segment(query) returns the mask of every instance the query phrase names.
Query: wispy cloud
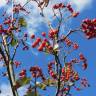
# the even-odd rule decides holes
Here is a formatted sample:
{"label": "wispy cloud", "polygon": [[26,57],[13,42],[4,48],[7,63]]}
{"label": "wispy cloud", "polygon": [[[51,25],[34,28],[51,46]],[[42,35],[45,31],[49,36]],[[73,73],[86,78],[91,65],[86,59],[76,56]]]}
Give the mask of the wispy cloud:
{"label": "wispy cloud", "polygon": [[19,96],[24,96],[26,94],[28,86],[26,85],[27,86],[20,87],[18,90]]}
{"label": "wispy cloud", "polygon": [[0,0],[0,7],[2,7],[6,5],[7,1],[8,0]]}
{"label": "wispy cloud", "polygon": [[[1,84],[0,85],[0,92],[1,90],[0,96],[13,96],[10,85],[11,84],[3,83]],[[27,90],[28,85],[27,87],[27,85],[23,87],[20,87],[18,90],[19,96],[24,96]]]}
{"label": "wispy cloud", "polygon": [[9,84],[2,83],[1,85],[0,83],[0,89],[1,91],[0,96],[13,96],[12,93],[11,88]]}
{"label": "wispy cloud", "polygon": [[[35,7],[37,6],[36,3],[33,2],[27,6],[30,8],[28,10],[32,13],[28,15],[30,16],[27,16],[28,26],[28,31],[30,34],[36,32],[38,28],[41,24],[43,22],[44,23],[47,21],[45,19],[41,17],[39,13],[41,11],[37,8],[39,7]],[[74,6],[76,10],[80,11],[84,11],[82,10],[89,8],[89,6],[91,6],[93,0],[69,0],[73,5]],[[52,10],[49,9],[52,8],[53,4],[59,2],[66,2],[62,0],[51,0],[53,1],[50,0],[50,3],[48,7],[44,9],[44,13],[47,18],[47,19],[52,20],[52,14],[53,16]],[[22,4],[23,6],[27,0],[17,0],[17,2]]]}
{"label": "wispy cloud", "polygon": [[[41,17],[39,13],[40,11],[38,7],[35,6],[37,6],[35,2],[34,4],[33,0],[30,4],[27,5],[29,6],[26,6],[28,10],[29,11],[32,13],[24,17],[28,17],[25,19],[27,19],[28,25],[28,30],[29,34],[36,32],[38,28],[41,24],[43,22],[44,23],[47,21],[45,19]],[[76,10],[81,11],[82,11],[89,8],[92,4],[92,1],[94,0],[69,0],[73,5],[74,6]],[[52,8],[53,4],[59,2],[65,2],[65,0],[64,1],[62,0],[50,0],[49,6],[48,7],[44,9],[44,13],[47,18],[48,19],[52,20],[52,10],[49,9]],[[26,0],[14,0],[16,4],[17,3],[21,3],[19,4],[23,5],[28,1]],[[8,0],[2,0],[2,2],[0,2],[0,7],[5,6],[7,1]],[[9,13],[13,13],[11,12],[12,10],[11,6],[10,9],[9,7],[7,12]]]}
{"label": "wispy cloud", "polygon": [[90,7],[92,4],[93,0],[71,0],[71,1],[75,7],[76,10],[81,11],[85,10],[86,9],[90,8]]}
{"label": "wispy cloud", "polygon": [[[25,15],[25,17],[27,21],[28,25],[27,30],[29,34],[29,35],[34,33],[38,32],[38,30],[43,23],[46,27],[47,25],[47,20],[48,20],[52,21],[53,19],[52,18],[53,14],[52,10],[50,10],[52,7],[54,3],[60,2],[64,2],[67,0],[50,0],[50,2],[48,6],[48,8],[47,6],[44,10],[44,14],[46,17],[47,18],[42,18],[42,16],[40,16],[40,9],[38,8],[36,3],[34,2],[33,1],[26,6],[25,5],[26,10],[27,8],[29,12],[30,10],[31,13],[27,15]],[[92,6],[92,1],[94,0],[69,0],[73,5],[76,10],[78,11],[82,11],[86,9],[90,8],[91,4]],[[17,3],[21,3],[19,4],[23,5],[28,1],[26,0],[14,0],[16,4]],[[6,5],[6,0],[2,0],[2,2],[0,2],[0,6],[2,6]],[[12,7],[9,7],[7,11],[7,13],[12,13]],[[23,13],[22,15],[24,15]]]}
{"label": "wispy cloud", "polygon": [[[52,10],[51,10],[53,5],[56,3],[60,2],[64,2],[67,0],[50,0],[50,2],[47,8],[46,6],[44,9],[44,14],[46,18],[44,18],[41,16],[40,15],[40,9],[38,8],[36,3],[32,2],[30,3],[26,6],[25,6],[28,11],[32,12],[28,15],[24,17],[26,18],[28,25],[27,30],[29,34],[29,35],[35,33],[39,32],[38,31],[38,30],[43,23],[45,27],[46,25],[47,27],[47,22],[48,20],[52,21],[53,19],[52,18],[53,14]],[[76,10],[78,11],[82,11],[87,8],[89,8],[89,6],[91,6],[93,0],[69,0],[73,5]],[[16,3],[20,3],[20,4],[24,5],[27,0],[16,0]],[[32,52],[34,55],[33,51],[32,49]]]}

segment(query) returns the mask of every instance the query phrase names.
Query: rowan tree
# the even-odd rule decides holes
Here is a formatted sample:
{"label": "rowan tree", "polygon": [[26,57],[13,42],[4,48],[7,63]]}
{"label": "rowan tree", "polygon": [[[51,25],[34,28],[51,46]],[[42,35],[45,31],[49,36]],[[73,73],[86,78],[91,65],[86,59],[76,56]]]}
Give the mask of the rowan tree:
{"label": "rowan tree", "polygon": [[[47,88],[51,88],[51,87],[56,90],[55,91],[54,96],[72,96],[71,92],[70,92],[73,88],[77,91],[82,91],[82,89],[86,87],[90,87],[90,85],[87,80],[86,77],[81,77],[79,76],[79,72],[77,70],[76,71],[74,66],[78,66],[80,68],[84,71],[87,69],[87,60],[83,53],[79,52],[78,53],[78,57],[75,52],[79,49],[80,45],[77,43],[71,40],[71,35],[75,33],[82,32],[85,36],[88,39],[92,39],[96,37],[96,19],[86,19],[82,21],[82,23],[78,28],[72,29],[66,28],[66,26],[64,26],[69,20],[74,18],[75,19],[79,14],[79,12],[76,12],[72,6],[69,2],[65,3],[67,2],[62,3],[62,2],[54,4],[52,8],[49,9],[53,12],[54,21],[52,22],[51,21],[47,22],[48,26],[48,31],[44,30],[39,37],[32,33],[30,37],[26,31],[25,33],[27,26],[27,22],[25,18],[18,15],[22,12],[25,12],[28,16],[30,13],[27,8],[26,10],[26,5],[29,3],[36,3],[38,7],[41,11],[40,12],[40,16],[42,16],[42,18],[46,18],[43,11],[45,7],[47,7],[50,2],[49,0],[44,0],[40,1],[34,0],[29,0],[22,6],[21,4],[17,4],[13,3],[13,15],[8,15],[5,11],[0,18],[2,19],[2,23],[0,25],[0,60],[4,63],[3,65],[6,70],[6,72],[2,72],[2,78],[4,77],[8,78],[8,79],[10,83],[13,95],[14,96],[19,96],[18,93],[18,89],[23,86],[28,85],[26,94],[23,96],[43,96],[41,91],[39,90],[47,91]],[[39,65],[33,66],[32,64],[29,69],[25,69],[19,70],[19,74],[16,70],[21,66],[23,66],[20,61],[15,60],[16,55],[17,51],[20,51],[18,49],[22,47],[22,51],[25,51],[30,50],[30,48],[26,41],[29,37],[32,40],[31,49],[37,49],[39,51],[38,52],[52,56],[54,59],[46,64],[47,68],[46,75],[43,68],[41,69]],[[74,54],[75,58],[70,58],[70,54]],[[8,0],[8,4],[12,3],[10,0]],[[62,30],[61,26],[63,26],[65,30]],[[55,26],[53,27],[54,22],[56,22]],[[19,33],[20,35],[22,32],[22,34],[19,38]],[[43,61],[43,57],[42,60],[40,61]],[[38,55],[37,58],[39,58]],[[79,84],[76,83],[79,82]],[[37,61],[32,61],[35,62]]]}

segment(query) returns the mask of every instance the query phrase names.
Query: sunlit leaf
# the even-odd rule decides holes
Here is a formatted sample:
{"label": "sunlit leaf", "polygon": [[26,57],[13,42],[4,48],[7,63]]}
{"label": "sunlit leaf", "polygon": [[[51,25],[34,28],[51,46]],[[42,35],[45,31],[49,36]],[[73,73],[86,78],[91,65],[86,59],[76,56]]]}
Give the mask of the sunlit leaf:
{"label": "sunlit leaf", "polygon": [[31,78],[24,77],[23,79],[20,79],[15,82],[19,82],[18,83],[20,86],[19,87],[29,84],[31,80]]}
{"label": "sunlit leaf", "polygon": [[11,46],[13,46],[13,47],[17,45],[18,41],[15,39],[14,38],[11,42]]}
{"label": "sunlit leaf", "polygon": [[43,90],[46,90],[46,85],[43,83],[39,83],[37,84],[36,85],[36,86]]}
{"label": "sunlit leaf", "polygon": [[44,84],[48,86],[52,86],[56,85],[57,82],[54,80],[49,78],[43,82]]}
{"label": "sunlit leaf", "polygon": [[20,26],[21,27],[26,27],[27,25],[27,24],[26,20],[22,17],[20,19],[19,17],[18,23]]}
{"label": "sunlit leaf", "polygon": [[27,94],[23,96],[38,96],[40,95],[36,92],[35,94],[35,91],[30,92],[26,93]]}

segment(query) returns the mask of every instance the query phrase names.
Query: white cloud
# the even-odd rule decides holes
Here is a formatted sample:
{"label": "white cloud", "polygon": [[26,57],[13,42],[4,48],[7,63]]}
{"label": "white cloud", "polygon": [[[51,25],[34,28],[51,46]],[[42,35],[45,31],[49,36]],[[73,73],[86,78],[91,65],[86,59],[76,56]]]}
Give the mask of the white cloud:
{"label": "white cloud", "polygon": [[23,5],[29,0],[14,0],[16,4],[17,3],[18,4],[19,2],[22,6]]}
{"label": "white cloud", "polygon": [[24,96],[26,94],[28,86],[27,85],[23,87],[20,87],[18,90],[19,96]]}
{"label": "white cloud", "polygon": [[[0,96],[13,96],[10,85],[5,83],[1,83],[3,84],[0,84],[0,92],[1,90]],[[27,87],[27,85],[18,89],[19,96],[24,96],[27,90],[28,85]]]}
{"label": "white cloud", "polygon": [[4,83],[0,84],[0,89],[1,91],[0,96],[13,96],[12,93],[11,88],[9,84],[5,84]]}
{"label": "white cloud", "polygon": [[[41,11],[37,8],[39,7],[35,7],[37,6],[36,3],[32,2],[29,4],[28,3],[28,7],[26,6],[31,13],[28,17],[27,15],[28,29],[28,31],[30,34],[36,32],[39,27],[43,21],[44,24],[46,21],[45,19],[41,17],[39,13]],[[81,11],[87,8],[89,8],[89,7],[92,3],[93,0],[70,0],[71,4],[72,3],[76,10]],[[51,0],[53,1],[50,0],[50,3],[48,7],[44,9],[44,13],[47,18],[48,19],[52,20],[52,10],[50,10],[52,7],[54,3],[59,2],[66,2],[62,0]],[[23,6],[25,4],[27,0],[18,0],[15,2],[21,3]]]}
{"label": "white cloud", "polygon": [[[26,6],[28,10],[29,11],[32,13],[24,17],[27,17],[28,26],[28,30],[29,34],[36,32],[38,28],[42,22],[46,22],[46,20],[40,16],[39,12],[41,11],[37,8],[39,7],[35,7],[37,6],[35,2],[32,1],[29,5],[28,3],[28,6]],[[81,11],[88,8],[92,3],[93,0],[69,0],[73,5],[74,6],[76,10]],[[49,9],[52,8],[53,4],[59,2],[65,2],[65,0],[64,1],[62,0],[51,0],[53,1],[50,0],[49,6],[48,7],[44,9],[44,14],[46,15],[47,19],[53,20],[52,19],[52,10]],[[29,0],[14,0],[16,4],[17,3],[21,3],[19,4],[23,5]],[[6,5],[7,0],[2,0],[2,2],[0,2],[0,6],[2,6]],[[12,9],[10,6],[7,10],[7,13],[12,13]]]}
{"label": "white cloud", "polygon": [[7,13],[9,14],[13,14],[13,13],[12,10],[13,12],[12,8],[14,7],[10,6],[7,8]]}
{"label": "white cloud", "polygon": [[8,0],[0,0],[0,7],[2,7],[6,5],[7,1]]}
{"label": "white cloud", "polygon": [[75,4],[75,8],[79,11],[82,11],[89,8],[92,4],[93,0],[70,0],[73,4],[74,6]]}

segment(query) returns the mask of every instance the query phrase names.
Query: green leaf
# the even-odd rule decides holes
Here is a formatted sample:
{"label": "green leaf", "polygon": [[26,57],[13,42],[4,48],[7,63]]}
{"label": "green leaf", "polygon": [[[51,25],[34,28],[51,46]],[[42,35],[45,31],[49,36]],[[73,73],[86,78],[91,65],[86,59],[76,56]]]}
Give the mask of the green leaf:
{"label": "green leaf", "polygon": [[39,83],[37,84],[36,85],[36,86],[43,90],[46,90],[46,85],[43,83]]}
{"label": "green leaf", "polygon": [[49,78],[45,80],[45,81],[41,83],[42,82],[38,82],[37,81],[36,86],[43,90],[46,90],[46,87],[49,86],[56,86],[57,83],[56,80],[54,80]]}
{"label": "green leaf", "polygon": [[16,81],[20,86],[19,87],[29,84],[31,80],[31,78],[25,77],[22,79],[20,79]]}
{"label": "green leaf", "polygon": [[43,82],[45,85],[49,86],[53,86],[57,84],[56,80],[54,80],[49,78]]}
{"label": "green leaf", "polygon": [[27,27],[27,23],[23,17],[21,17],[20,19],[19,17],[18,23],[20,26],[21,27]]}
{"label": "green leaf", "polygon": [[17,45],[18,41],[15,39],[14,38],[11,42],[11,46],[15,47],[13,46]]}
{"label": "green leaf", "polygon": [[35,95],[35,91],[31,91],[33,92],[29,92],[24,96],[39,96],[37,92],[36,93]]}

